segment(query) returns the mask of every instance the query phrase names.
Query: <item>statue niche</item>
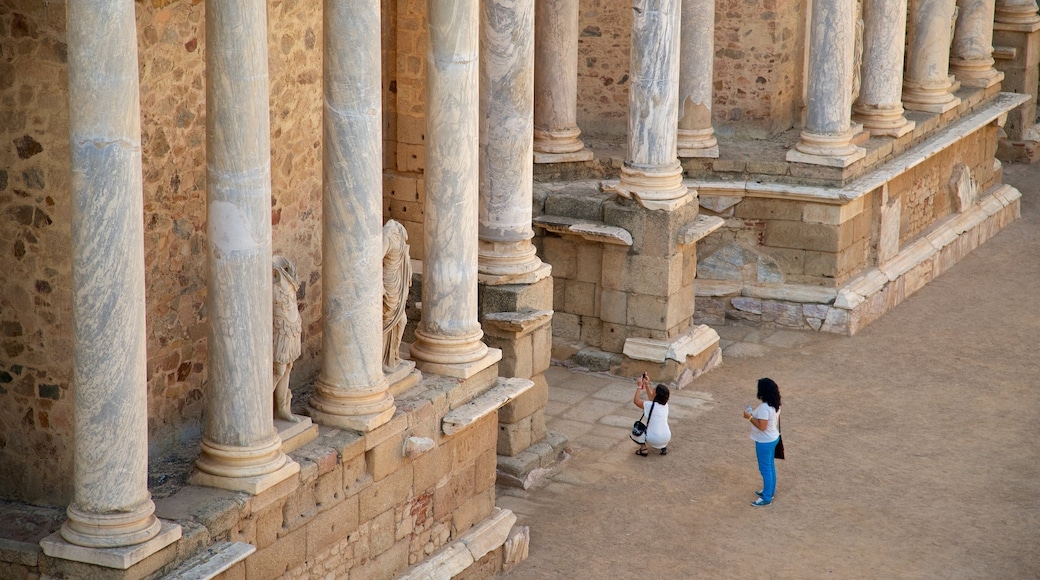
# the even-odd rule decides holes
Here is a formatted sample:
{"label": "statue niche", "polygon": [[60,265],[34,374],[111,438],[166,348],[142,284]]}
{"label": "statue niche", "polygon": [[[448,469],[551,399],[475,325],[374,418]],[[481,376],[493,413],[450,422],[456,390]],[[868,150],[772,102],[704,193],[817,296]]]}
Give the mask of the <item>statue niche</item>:
{"label": "statue niche", "polygon": [[400,371],[403,362],[400,356],[400,348],[407,321],[405,309],[412,277],[407,230],[396,220],[388,220],[383,228],[383,356],[382,363],[384,372],[390,374]]}
{"label": "statue niche", "polygon": [[299,283],[294,263],[286,258],[275,255],[273,259],[273,336],[274,418],[296,423],[304,419],[291,413],[291,391],[289,387],[289,381],[294,361],[301,356],[301,347],[302,322],[297,303],[297,294]]}

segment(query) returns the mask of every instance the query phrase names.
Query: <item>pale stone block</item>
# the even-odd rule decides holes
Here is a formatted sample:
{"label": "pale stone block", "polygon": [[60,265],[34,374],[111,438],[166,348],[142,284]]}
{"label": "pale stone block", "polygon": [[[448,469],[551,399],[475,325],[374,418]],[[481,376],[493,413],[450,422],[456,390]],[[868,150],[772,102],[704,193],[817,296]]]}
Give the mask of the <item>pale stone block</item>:
{"label": "pale stone block", "polygon": [[219,542],[209,546],[178,566],[174,571],[164,576],[164,580],[207,580],[217,577],[237,564],[256,551],[256,547],[245,542]]}
{"label": "pale stone block", "polygon": [[551,365],[552,345],[552,326],[548,324],[532,333],[532,361],[531,376],[534,377],[544,372]]}
{"label": "pale stone block", "polygon": [[513,456],[529,447],[532,442],[532,436],[530,422],[530,416],[515,423],[507,424],[500,424],[496,449],[498,455]]}
{"label": "pale stone block", "polygon": [[479,421],[486,416],[496,412],[500,407],[519,396],[534,386],[534,382],[528,379],[514,378],[499,378],[495,386],[476,398],[445,415],[442,421],[442,429],[445,434],[450,436],[458,433],[467,427]]}
{"label": "pale stone block", "polygon": [[770,221],[766,223],[763,244],[768,246],[798,249],[837,252],[840,248],[839,244],[841,231],[841,226],[785,221]]}
{"label": "pale stone block", "polygon": [[390,509],[370,521],[370,532],[369,539],[371,552],[378,554],[384,552],[392,547],[395,541],[395,509]]}
{"label": "pale stone block", "polygon": [[731,300],[732,306],[738,310],[755,314],[762,314],[762,300],[755,298],[736,297]]}
{"label": "pale stone block", "polygon": [[577,272],[577,256],[578,254],[576,246],[573,242],[564,238],[544,237],[542,247],[545,261],[552,265],[554,278],[572,279],[576,278]]}
{"label": "pale stone block", "polygon": [[878,246],[878,262],[883,263],[894,257],[899,251],[899,235],[902,205],[900,199],[895,199],[887,204],[882,205],[880,212],[880,228]]}
{"label": "pale stone block", "polygon": [[891,282],[895,280],[917,265],[925,261],[930,260],[937,250],[932,245],[927,239],[921,238],[908,246],[895,257],[886,263],[881,265],[880,269],[888,278]]}
{"label": "pale stone block", "polygon": [[485,315],[483,323],[486,333],[493,334],[509,338],[518,338],[526,335],[534,330],[549,324],[553,314],[552,310],[536,310],[519,312],[496,312]]}
{"label": "pale stone block", "polygon": [[743,286],[742,282],[738,280],[712,280],[697,278],[695,282],[695,288],[696,296],[700,297],[729,296],[740,293]]}
{"label": "pale stone block", "polygon": [[[387,510],[404,503],[412,492],[413,474],[411,464],[406,464],[402,468],[379,481],[374,482],[359,493],[358,497],[360,502],[359,521],[368,521]],[[333,510],[322,513],[327,514]]]}
{"label": "pale stone block", "polygon": [[743,219],[764,220],[779,220],[802,221],[802,203],[796,201],[757,197],[747,197],[735,209],[735,216]]}
{"label": "pale stone block", "polygon": [[502,546],[505,542],[517,518],[510,510],[495,507],[490,516],[461,536],[459,539],[469,550],[474,560],[478,560],[488,553]]}
{"label": "pale stone block", "polygon": [[823,323],[820,330],[826,332],[848,335],[850,330],[849,321],[849,312],[840,308],[832,308],[828,313],[826,318]]}
{"label": "pale stone block", "polygon": [[597,285],[594,283],[572,280],[567,283],[565,291],[565,303],[567,312],[582,316],[596,316]]}
{"label": "pale stone block", "polygon": [[704,208],[709,210],[717,214],[721,214],[727,210],[734,207],[743,200],[743,196],[719,195],[709,195],[703,187],[699,191],[699,205]]}
{"label": "pale stone block", "polygon": [[447,445],[441,445],[414,460],[413,464],[414,482],[414,494],[417,495],[433,489],[445,481],[450,475],[452,471],[452,448]]}
{"label": "pale stone block", "polygon": [[599,315],[601,320],[610,323],[625,323],[627,318],[627,293],[613,290],[607,290],[605,289],[600,292],[600,310]]}
{"label": "pale stone block", "polygon": [[763,299],[808,303],[828,303],[834,300],[837,293],[835,289],[826,287],[795,284],[786,284],[782,286],[766,286],[750,284],[745,284],[742,292],[746,296]]}
{"label": "pale stone block", "polygon": [[517,395],[514,399],[503,405],[499,411],[499,424],[506,424],[515,423],[529,416],[539,409],[543,409],[548,401],[549,386],[543,374],[539,374],[531,377],[532,386],[527,391]]}
{"label": "pale stone block", "polygon": [[366,452],[366,461],[369,467],[369,472],[375,481],[378,481],[400,468],[405,462],[403,434],[399,434],[387,440]]}
{"label": "pale stone block", "polygon": [[716,331],[705,325],[696,325],[686,332],[669,341],[640,338],[628,338],[625,342],[623,354],[631,359],[648,361],[661,363],[670,359],[683,364],[688,357],[697,355],[717,344],[720,339]]}
{"label": "pale stone block", "polygon": [[764,301],[762,304],[762,322],[773,322],[782,326],[797,327],[802,327],[802,317],[801,306],[796,304],[772,301]]}
{"label": "pale stone block", "polygon": [[578,248],[576,270],[576,280],[595,284],[600,282],[602,275],[601,267],[602,259],[602,250],[601,246],[594,244],[580,244]]}
{"label": "pale stone block", "polygon": [[553,335],[566,340],[572,340],[576,341],[580,339],[580,319],[577,315],[566,312],[558,311],[554,313],[553,322]]}
{"label": "pale stone block", "polygon": [[181,538],[181,526],[175,523],[159,520],[161,525],[159,533],[147,541],[132,545],[114,548],[90,548],[71,544],[61,537],[60,532],[54,532],[40,541],[41,548],[47,556],[122,570],[126,570],[135,564],[158,552]]}
{"label": "pale stone block", "polygon": [[842,210],[843,206],[839,205],[805,203],[802,207],[801,221],[812,223],[817,223],[835,225],[842,223]]}
{"label": "pale stone block", "polygon": [[686,245],[693,244],[709,235],[715,231],[723,227],[725,220],[716,216],[698,216],[696,220],[681,228],[678,233],[677,242],[680,245]]}

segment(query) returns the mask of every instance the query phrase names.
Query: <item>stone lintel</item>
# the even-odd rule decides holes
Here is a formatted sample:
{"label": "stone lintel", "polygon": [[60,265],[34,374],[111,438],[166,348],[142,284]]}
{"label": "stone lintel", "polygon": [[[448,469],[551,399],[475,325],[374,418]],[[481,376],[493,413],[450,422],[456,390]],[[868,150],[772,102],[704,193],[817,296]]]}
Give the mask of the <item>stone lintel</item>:
{"label": "stone lintel", "polygon": [[700,148],[681,148],[677,149],[677,157],[682,158],[718,158],[720,153],[717,143],[715,146]]}
{"label": "stone lintel", "polygon": [[515,274],[492,274],[478,273],[478,282],[484,284],[495,286],[501,285],[520,284],[532,284],[550,276],[551,272],[551,265],[543,262],[539,267],[530,272]]}
{"label": "stone lintel", "polygon": [[142,543],[116,548],[90,548],[71,544],[61,537],[60,532],[54,532],[39,542],[44,554],[50,557],[96,565],[115,569],[126,570],[180,539],[182,530],[180,525],[160,519],[160,531],[155,537]]}
{"label": "stone lintel", "polygon": [[163,580],[208,580],[216,577],[256,551],[256,546],[243,542],[218,542],[207,547],[200,552],[184,562],[172,572],[163,577]]}
{"label": "stone lintel", "polygon": [[300,417],[300,421],[295,423],[275,418],[274,425],[282,442],[282,449],[283,453],[289,453],[316,439],[318,435],[318,427],[315,425],[310,417]]}
{"label": "stone lintel", "polygon": [[616,245],[630,246],[634,243],[631,233],[622,228],[601,223],[561,216],[544,215],[534,218],[533,225],[560,235],[574,235],[579,236],[588,241]]}
{"label": "stone lintel", "polygon": [[679,245],[688,245],[706,237],[723,226],[725,222],[723,218],[716,216],[709,216],[699,215],[696,220],[682,227],[678,233],[678,237]]}
{"label": "stone lintel", "polygon": [[622,353],[630,359],[661,363],[669,359],[682,363],[686,361],[687,357],[698,355],[719,342],[720,337],[715,330],[705,325],[696,325],[686,332],[670,340],[661,340],[642,338],[630,338],[626,339]]}
{"label": "stone lintel", "polygon": [[301,466],[290,458],[286,458],[286,463],[279,469],[270,473],[258,476],[246,477],[228,477],[209,474],[196,469],[189,480],[190,484],[247,493],[255,496],[269,489],[279,483],[299,473]]}
{"label": "stone lintel", "polygon": [[593,152],[587,149],[583,149],[578,151],[567,153],[548,153],[535,151],[533,154],[533,163],[538,164],[568,163],[593,161],[594,156]]}
{"label": "stone lintel", "polygon": [[786,284],[779,286],[752,284],[745,284],[740,292],[743,296],[761,299],[785,301],[803,303],[828,304],[835,299],[837,292],[834,288],[818,286],[794,284]]}
{"label": "stone lintel", "polygon": [[479,360],[468,363],[450,364],[430,362],[428,361],[417,361],[417,368],[423,372],[445,376],[460,379],[467,379],[473,376],[494,364],[498,363],[502,357],[502,350],[495,348],[488,348],[487,354]]}
{"label": "stone lintel", "polygon": [[482,323],[486,331],[507,333],[518,338],[525,335],[549,322],[555,312],[551,310],[534,310],[525,312],[498,312],[485,315]]}
{"label": "stone lintel", "polygon": [[790,162],[824,166],[841,168],[845,168],[865,157],[866,153],[865,149],[861,147],[856,147],[855,151],[848,155],[814,155],[801,152],[796,149],[792,149],[787,152],[785,159]]}
{"label": "stone lintel", "polygon": [[449,436],[454,435],[488,415],[495,412],[501,407],[519,396],[534,386],[534,382],[528,379],[516,378],[504,378],[500,377],[494,386],[481,395],[449,412],[442,418],[442,430],[444,434]]}

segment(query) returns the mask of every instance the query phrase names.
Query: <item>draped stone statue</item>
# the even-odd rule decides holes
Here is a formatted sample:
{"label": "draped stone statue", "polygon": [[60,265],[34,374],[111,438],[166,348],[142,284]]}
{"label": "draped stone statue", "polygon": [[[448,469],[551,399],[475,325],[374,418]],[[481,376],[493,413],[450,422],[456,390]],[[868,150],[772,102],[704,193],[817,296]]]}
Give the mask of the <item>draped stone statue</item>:
{"label": "draped stone statue", "polygon": [[383,372],[394,372],[401,363],[399,351],[407,320],[405,309],[412,275],[407,232],[401,224],[393,220],[388,220],[383,229]]}
{"label": "draped stone statue", "polygon": [[274,396],[274,418],[292,422],[300,422],[302,418],[291,413],[291,395],[289,381],[293,363],[301,354],[302,320],[299,313],[297,301],[297,292],[299,285],[295,264],[286,258],[275,255],[273,259],[273,352]]}

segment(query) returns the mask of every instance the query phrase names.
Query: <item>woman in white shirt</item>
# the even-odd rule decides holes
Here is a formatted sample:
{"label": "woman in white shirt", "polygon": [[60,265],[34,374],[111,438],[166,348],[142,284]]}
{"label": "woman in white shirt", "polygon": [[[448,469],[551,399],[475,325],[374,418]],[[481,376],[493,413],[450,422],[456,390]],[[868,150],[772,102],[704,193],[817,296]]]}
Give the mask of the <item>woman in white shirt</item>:
{"label": "woman in white shirt", "polygon": [[758,507],[771,505],[775,493],[776,485],[775,450],[780,437],[779,426],[779,416],[781,401],[778,385],[770,378],[763,378],[758,380],[757,391],[757,398],[763,402],[753,411],[749,405],[742,415],[751,423],[751,439],[755,441],[758,465],[763,481],[762,491],[755,492],[759,497],[751,505]]}
{"label": "woman in white shirt", "polygon": [[[668,402],[670,395],[670,391],[666,385],[659,384],[652,390],[648,375],[644,372],[643,376],[639,379],[634,396],[633,403],[644,412],[644,417],[649,417],[645,438],[636,454],[644,457],[648,455],[648,445],[659,450],[661,455],[666,455],[671,436],[670,428],[668,424]],[[641,401],[640,396],[641,391],[645,393],[647,400]]]}

